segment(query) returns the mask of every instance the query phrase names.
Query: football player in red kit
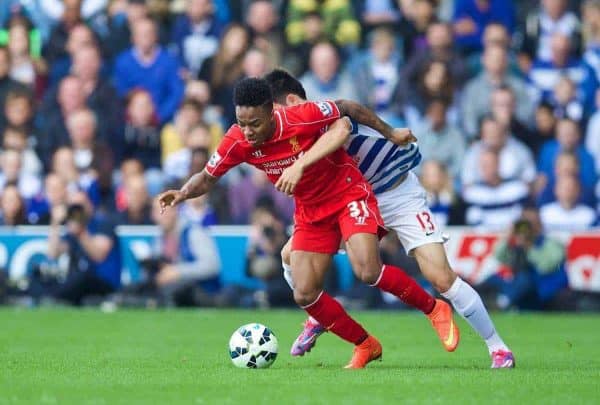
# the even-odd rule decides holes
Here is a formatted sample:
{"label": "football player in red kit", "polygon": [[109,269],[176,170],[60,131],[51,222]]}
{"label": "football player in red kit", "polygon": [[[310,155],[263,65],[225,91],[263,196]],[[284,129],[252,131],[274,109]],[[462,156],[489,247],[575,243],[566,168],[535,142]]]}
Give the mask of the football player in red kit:
{"label": "football player in red kit", "polygon": [[[180,190],[168,190],[158,197],[163,209],[207,193],[218,179],[234,166],[246,162],[264,171],[275,185],[284,169],[299,161],[304,169],[301,178],[293,191],[296,207],[291,259],[295,289],[294,296],[296,303],[328,330],[355,345],[354,354],[346,368],[363,368],[371,361],[381,357],[382,348],[379,342],[345,312],[342,306],[322,289],[324,276],[342,240],[351,247],[350,261],[358,278],[364,282],[396,296],[406,303],[428,314],[440,339],[447,339],[446,335],[455,336],[457,345],[459,332],[453,319],[451,306],[440,300],[436,300],[400,269],[381,263],[378,251],[378,236],[384,232],[376,201],[370,187],[350,157],[341,149],[327,156],[321,156],[322,147],[310,148],[317,142],[335,140],[337,135],[345,139],[352,126],[343,116],[347,115],[355,120],[378,130],[388,139],[398,144],[405,144],[416,140],[409,131],[401,129],[394,130],[378,118],[374,113],[358,104],[349,101],[306,103],[297,106],[274,110],[272,93],[268,84],[264,79],[249,78],[239,82],[234,90],[237,124],[230,128],[204,170],[192,176]],[[334,136],[321,137],[325,131]]]}

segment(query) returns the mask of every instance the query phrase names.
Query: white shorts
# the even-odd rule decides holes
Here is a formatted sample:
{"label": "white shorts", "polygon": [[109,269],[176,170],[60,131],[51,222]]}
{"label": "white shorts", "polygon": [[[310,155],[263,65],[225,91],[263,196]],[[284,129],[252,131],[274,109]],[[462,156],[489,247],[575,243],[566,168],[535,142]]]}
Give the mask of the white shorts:
{"label": "white shorts", "polygon": [[407,177],[402,183],[393,189],[377,195],[378,206],[385,225],[388,229],[395,231],[407,254],[411,255],[413,249],[417,247],[432,243],[445,243],[441,230],[436,223],[434,217],[427,204],[426,193],[414,172],[408,172]]}

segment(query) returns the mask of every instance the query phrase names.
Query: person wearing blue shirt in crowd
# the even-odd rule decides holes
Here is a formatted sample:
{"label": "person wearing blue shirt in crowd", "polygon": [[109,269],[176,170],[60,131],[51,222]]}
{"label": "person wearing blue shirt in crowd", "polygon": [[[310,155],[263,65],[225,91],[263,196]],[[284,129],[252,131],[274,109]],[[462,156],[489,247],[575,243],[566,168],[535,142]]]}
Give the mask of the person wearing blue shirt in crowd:
{"label": "person wearing blue shirt in crowd", "polygon": [[176,58],[158,45],[157,40],[157,25],[150,19],[144,18],[135,22],[132,28],[132,37],[133,47],[119,56],[115,64],[114,75],[115,85],[120,96],[124,97],[132,90],[139,87],[145,89],[150,93],[157,108],[158,117],[161,123],[169,121],[174,115],[184,94],[184,85],[179,70],[180,66]]}

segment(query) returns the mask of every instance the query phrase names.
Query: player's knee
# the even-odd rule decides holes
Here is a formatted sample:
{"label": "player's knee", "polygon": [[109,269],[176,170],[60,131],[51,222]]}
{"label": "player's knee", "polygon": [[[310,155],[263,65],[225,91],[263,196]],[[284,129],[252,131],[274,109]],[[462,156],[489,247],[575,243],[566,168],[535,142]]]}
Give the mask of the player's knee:
{"label": "player's knee", "polygon": [[374,284],[378,280],[381,270],[381,265],[375,261],[371,260],[361,260],[359,259],[352,263],[358,278],[363,282],[369,284]]}
{"label": "player's knee", "polygon": [[448,291],[450,289],[457,277],[457,275],[448,267],[443,270],[444,271],[439,271],[434,279],[430,281],[435,290],[441,293]]}
{"label": "player's knee", "polygon": [[295,303],[301,307],[305,307],[315,302],[319,295],[320,291],[316,290],[305,290],[307,289],[301,290],[295,289],[293,294]]}

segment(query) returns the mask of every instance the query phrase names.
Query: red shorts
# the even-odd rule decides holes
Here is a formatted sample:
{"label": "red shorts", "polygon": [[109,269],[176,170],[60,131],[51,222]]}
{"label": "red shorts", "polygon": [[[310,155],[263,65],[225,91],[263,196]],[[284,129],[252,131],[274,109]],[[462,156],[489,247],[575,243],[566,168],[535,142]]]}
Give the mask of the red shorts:
{"label": "red shorts", "polygon": [[[381,239],[387,232],[384,227],[379,211],[376,198],[368,184],[360,184],[348,190],[335,202],[322,204],[316,209],[311,210],[319,219],[311,222],[311,215],[307,215],[305,210],[301,207],[297,207],[297,213],[295,217],[294,233],[292,239],[292,251],[296,250],[319,253],[334,254],[338,251],[342,240],[347,241],[353,234],[364,233],[378,235]],[[332,212],[323,218],[317,213]]]}

